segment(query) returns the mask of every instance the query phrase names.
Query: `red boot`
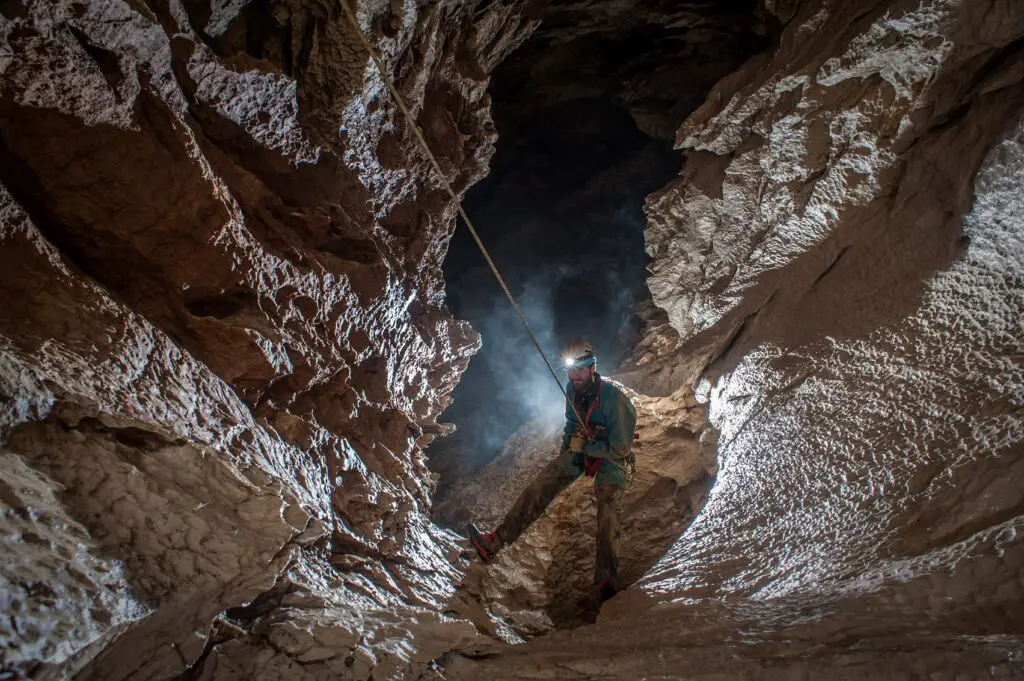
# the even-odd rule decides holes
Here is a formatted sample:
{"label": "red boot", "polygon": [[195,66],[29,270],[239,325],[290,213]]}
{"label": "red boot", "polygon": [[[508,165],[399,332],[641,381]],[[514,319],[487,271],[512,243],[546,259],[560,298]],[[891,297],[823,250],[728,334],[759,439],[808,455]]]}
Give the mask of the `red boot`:
{"label": "red boot", "polygon": [[503,545],[503,543],[496,531],[486,532],[482,532],[472,523],[468,525],[468,535],[480,558],[485,563],[490,563]]}

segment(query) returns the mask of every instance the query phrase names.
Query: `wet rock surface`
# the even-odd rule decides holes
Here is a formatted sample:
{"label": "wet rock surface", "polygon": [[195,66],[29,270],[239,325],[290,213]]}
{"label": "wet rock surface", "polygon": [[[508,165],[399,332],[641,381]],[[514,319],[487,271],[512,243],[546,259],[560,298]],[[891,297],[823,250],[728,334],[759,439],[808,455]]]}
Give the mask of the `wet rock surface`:
{"label": "wet rock surface", "polygon": [[[744,593],[783,592],[952,544],[1014,517],[1019,493],[992,489],[982,502],[966,478],[1005,478],[1020,454],[1020,293],[1019,206],[1008,190],[1018,175],[1021,105],[1017,45],[1024,31],[1024,14],[1007,6],[1000,11],[938,2],[896,7],[880,4],[859,20],[823,10],[798,14],[766,73],[767,81],[724,81],[708,106],[690,118],[680,131],[679,144],[694,150],[679,182],[649,200],[649,248],[655,257],[651,291],[695,355],[713,349],[698,392],[710,400],[712,422],[721,429],[719,499],[763,511],[782,532],[744,532],[747,566],[735,574],[718,570],[716,580]],[[707,531],[694,526],[688,546],[708,546],[717,563],[737,551],[712,538],[724,533],[739,540],[728,513],[709,513]],[[811,51],[801,37],[812,32],[834,33],[835,53]],[[699,265],[684,253],[689,247],[706,249]],[[789,559],[777,561],[783,544]],[[687,561],[698,572],[703,561]]]}

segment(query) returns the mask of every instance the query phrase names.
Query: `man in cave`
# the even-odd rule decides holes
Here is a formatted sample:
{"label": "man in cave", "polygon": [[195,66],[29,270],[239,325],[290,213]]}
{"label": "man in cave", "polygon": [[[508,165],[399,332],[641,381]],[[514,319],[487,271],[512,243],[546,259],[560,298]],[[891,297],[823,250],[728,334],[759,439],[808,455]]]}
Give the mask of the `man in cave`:
{"label": "man in cave", "polygon": [[619,565],[618,554],[621,536],[621,502],[626,486],[627,468],[632,469],[632,446],[636,422],[635,409],[628,397],[614,385],[603,380],[597,371],[597,363],[593,345],[581,339],[569,342],[562,352],[570,382],[566,386],[566,396],[573,406],[566,404],[566,422],[558,456],[548,463],[520,495],[498,527],[489,532],[482,532],[475,525],[469,524],[469,537],[481,559],[489,563],[503,546],[513,543],[544,511],[556,496],[582,475],[595,478],[598,529],[594,579],[594,594],[598,602],[603,602],[615,594],[620,587],[618,580]]}

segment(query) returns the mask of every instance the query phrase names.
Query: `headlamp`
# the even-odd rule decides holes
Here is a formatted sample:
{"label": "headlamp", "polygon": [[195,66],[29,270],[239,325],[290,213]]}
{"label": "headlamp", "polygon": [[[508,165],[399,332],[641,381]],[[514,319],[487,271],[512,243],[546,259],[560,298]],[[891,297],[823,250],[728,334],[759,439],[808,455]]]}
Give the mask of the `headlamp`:
{"label": "headlamp", "polygon": [[580,369],[594,365],[596,361],[596,357],[592,355],[588,357],[577,358],[567,357],[563,358],[564,365],[567,370],[571,370]]}

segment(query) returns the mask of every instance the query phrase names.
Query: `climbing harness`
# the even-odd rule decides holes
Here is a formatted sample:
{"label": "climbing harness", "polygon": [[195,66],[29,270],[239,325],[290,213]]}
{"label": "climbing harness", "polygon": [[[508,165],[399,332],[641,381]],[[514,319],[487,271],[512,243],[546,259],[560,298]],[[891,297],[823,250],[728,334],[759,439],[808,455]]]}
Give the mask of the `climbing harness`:
{"label": "climbing harness", "polygon": [[553,367],[540,345],[525,316],[489,254],[451,185],[431,151],[415,119],[385,69],[382,60],[364,33],[352,8],[349,4],[350,0],[341,0],[340,4],[353,26],[358,37],[373,61],[383,82],[391,94],[396,104],[407,120],[435,172],[440,179],[466,225],[474,241],[483,255],[488,265],[520,319],[529,336],[563,395],[575,414],[579,423],[583,421],[572,403]]}
{"label": "climbing harness", "polygon": [[[584,454],[583,464],[586,477],[595,478],[603,464],[607,462],[623,471],[625,480],[624,484],[627,489],[632,483],[635,476],[635,457],[631,452],[629,456],[623,459],[624,463],[614,458],[594,457]],[[597,375],[594,398],[587,410],[585,419],[582,423],[582,427],[593,438],[597,437],[596,430],[598,426],[591,426],[590,419],[593,413],[600,406],[600,394],[602,386],[602,379]],[[634,434],[634,441],[637,435]]]}

